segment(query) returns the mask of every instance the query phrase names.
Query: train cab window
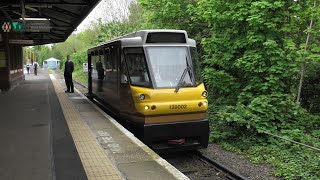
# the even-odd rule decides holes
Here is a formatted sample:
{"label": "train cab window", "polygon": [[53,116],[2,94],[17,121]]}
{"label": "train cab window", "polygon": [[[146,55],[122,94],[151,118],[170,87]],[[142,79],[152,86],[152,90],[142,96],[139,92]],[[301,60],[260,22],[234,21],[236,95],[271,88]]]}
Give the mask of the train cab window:
{"label": "train cab window", "polygon": [[151,86],[149,74],[147,68],[145,57],[143,50],[143,48],[125,48],[124,51],[126,62],[129,74],[130,81],[132,85],[147,87],[149,87]]}
{"label": "train cab window", "polygon": [[[160,47],[154,46],[146,47],[147,54],[148,52],[150,66],[152,70],[152,75],[154,78],[154,83],[156,88],[173,88],[178,86],[178,84],[182,87],[190,87],[195,86],[193,78],[193,73],[192,62],[189,54],[188,48],[184,46],[179,47],[171,46],[166,46]],[[179,84],[180,80],[182,84]]]}

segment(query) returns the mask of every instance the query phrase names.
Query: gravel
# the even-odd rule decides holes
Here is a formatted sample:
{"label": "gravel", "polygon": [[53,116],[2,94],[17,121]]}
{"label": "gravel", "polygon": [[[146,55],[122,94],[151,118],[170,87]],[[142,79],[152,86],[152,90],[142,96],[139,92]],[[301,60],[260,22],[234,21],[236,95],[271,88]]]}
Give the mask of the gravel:
{"label": "gravel", "polygon": [[231,152],[225,150],[218,145],[216,144],[209,144],[207,149],[204,149],[200,150],[203,154],[221,163],[246,177],[251,180],[280,180],[282,179],[271,174],[275,171],[275,168],[269,165],[263,164],[256,164],[252,163],[249,159],[241,155]]}
{"label": "gravel", "polygon": [[159,155],[184,174],[191,180],[224,180],[228,179],[226,174],[218,169],[217,169],[209,163],[204,161],[197,156],[194,152],[174,152],[176,153],[159,154]]}

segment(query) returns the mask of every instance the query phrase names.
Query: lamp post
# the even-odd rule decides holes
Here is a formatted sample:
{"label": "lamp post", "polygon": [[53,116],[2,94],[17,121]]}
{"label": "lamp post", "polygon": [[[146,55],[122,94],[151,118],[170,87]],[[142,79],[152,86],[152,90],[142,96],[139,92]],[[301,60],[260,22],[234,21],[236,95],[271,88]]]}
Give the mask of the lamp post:
{"label": "lamp post", "polygon": [[28,63],[28,48],[26,48],[26,66]]}
{"label": "lamp post", "polygon": [[31,64],[33,64],[32,53],[31,48],[29,48],[30,50],[30,58]]}

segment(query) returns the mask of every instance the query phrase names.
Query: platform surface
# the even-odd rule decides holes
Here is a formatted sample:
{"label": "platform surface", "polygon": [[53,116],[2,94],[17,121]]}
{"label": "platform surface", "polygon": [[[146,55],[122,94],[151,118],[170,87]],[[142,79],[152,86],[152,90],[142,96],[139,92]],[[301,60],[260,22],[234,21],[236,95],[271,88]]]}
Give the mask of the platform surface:
{"label": "platform surface", "polygon": [[26,80],[9,92],[0,92],[0,144],[0,179],[13,180],[27,179],[34,180],[55,179],[59,180],[105,179],[169,179],[189,179],[137,139],[120,125],[112,118],[98,108],[77,91],[73,94],[64,92],[65,87],[63,78],[57,74],[53,75],[41,70],[37,76],[31,74],[26,76]]}

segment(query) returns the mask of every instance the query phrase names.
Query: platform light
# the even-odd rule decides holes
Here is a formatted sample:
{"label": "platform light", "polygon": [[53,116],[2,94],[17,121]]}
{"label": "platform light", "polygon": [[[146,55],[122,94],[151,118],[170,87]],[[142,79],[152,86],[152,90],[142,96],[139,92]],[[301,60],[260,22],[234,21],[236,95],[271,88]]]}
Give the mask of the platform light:
{"label": "platform light", "polygon": [[142,100],[140,101],[145,100],[145,96],[146,95],[142,94],[139,96],[139,100]]}
{"label": "platform light", "polygon": [[52,19],[46,18],[18,18],[21,20],[30,21],[28,20],[33,21],[46,21],[44,20],[49,21]]}
{"label": "platform light", "polygon": [[146,110],[150,109],[148,108],[150,107],[146,105],[144,108]]}
{"label": "platform light", "polygon": [[203,91],[202,94],[203,97],[207,97],[208,96],[208,92],[207,91]]}

